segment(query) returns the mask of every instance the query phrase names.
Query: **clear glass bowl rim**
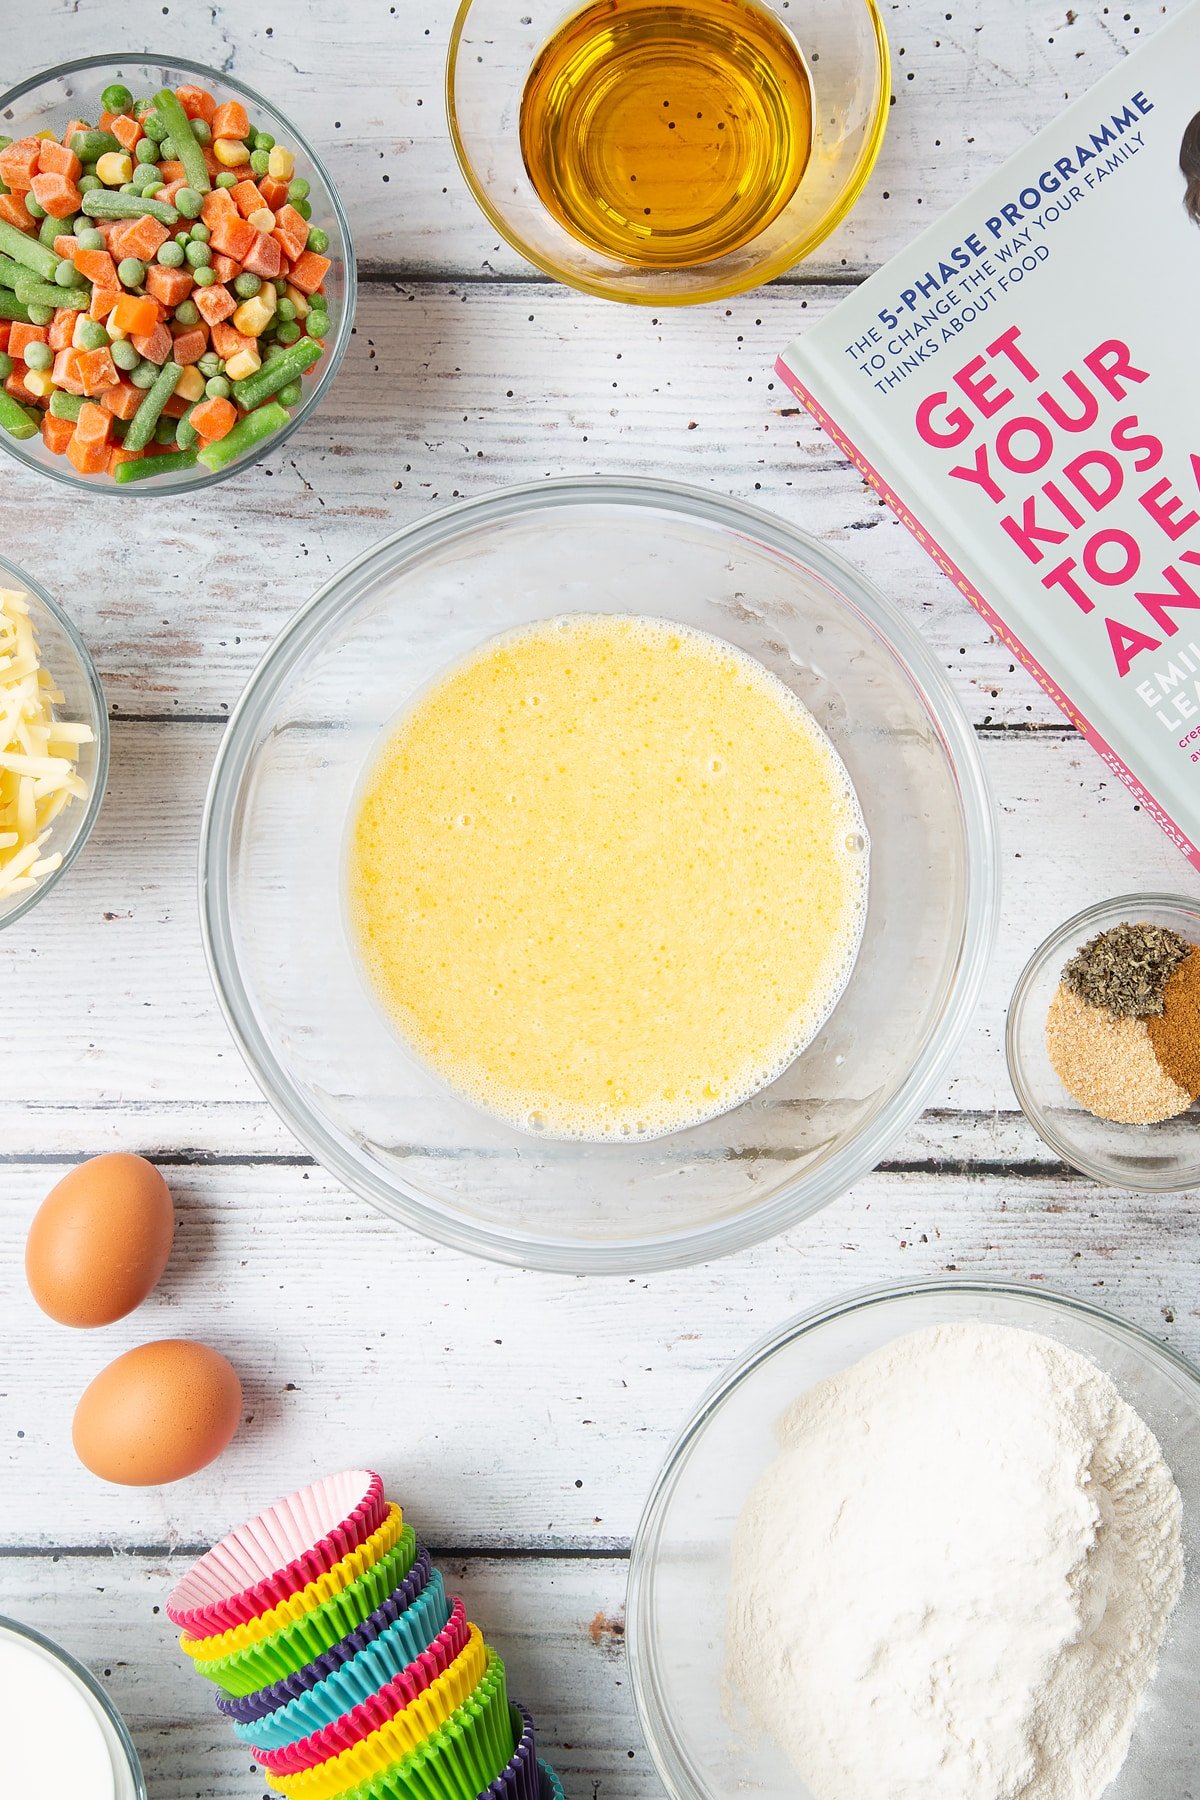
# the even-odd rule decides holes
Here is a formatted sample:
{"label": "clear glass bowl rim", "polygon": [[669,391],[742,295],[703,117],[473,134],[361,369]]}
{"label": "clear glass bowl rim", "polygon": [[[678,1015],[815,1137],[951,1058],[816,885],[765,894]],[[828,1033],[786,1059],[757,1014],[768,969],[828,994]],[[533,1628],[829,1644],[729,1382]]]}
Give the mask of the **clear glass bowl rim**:
{"label": "clear glass bowl rim", "polygon": [[[273,1109],[323,1166],[387,1215],[452,1248],[512,1265],[563,1273],[642,1273],[708,1260],[768,1239],[834,1200],[881,1159],[891,1142],[917,1116],[959,1043],[978,999],[990,957],[999,905],[999,870],[994,807],[974,733],[945,673],[920,638],[889,600],[839,555],[778,518],[745,503],[690,486],[647,478],[583,477],[510,486],[445,507],[376,543],[335,573],[290,620],[253,672],[230,718],[214,766],[199,834],[200,927],[214,990],[237,1048]],[[902,662],[924,700],[953,772],[966,837],[967,892],[956,977],[945,1008],[906,1077],[871,1125],[808,1177],[801,1176],[773,1198],[720,1223],[652,1238],[594,1244],[563,1237],[521,1235],[471,1221],[360,1166],[311,1110],[271,1051],[258,1025],[238,969],[229,904],[228,874],[235,800],[250,765],[254,738],[282,683],[315,634],[346,605],[342,592],[373,564],[379,574],[415,550],[442,544],[463,532],[525,513],[581,504],[669,508],[706,524],[748,534],[781,555],[799,558],[826,580]]]}
{"label": "clear glass bowl rim", "polygon": [[104,691],[90,651],[72,620],[41,584],[5,555],[0,554],[0,572],[6,570],[50,612],[69,641],[83,672],[94,703],[97,731],[95,780],[87,802],[82,822],[72,842],[64,852],[62,864],[25,895],[19,903],[0,917],[0,932],[14,924],[32,910],[56,885],[68,871],[88,841],[104,800],[109,772],[111,730]]}
{"label": "clear glass bowl rim", "polygon": [[687,292],[623,286],[616,278],[589,280],[580,275],[567,275],[513,232],[502,212],[493,203],[477,175],[459,130],[455,92],[458,56],[467,20],[477,0],[460,0],[449,38],[445,69],[444,98],[448,130],[455,157],[466,184],[481,211],[510,247],[551,279],[600,298],[658,307],[707,303],[730,298],[769,283],[812,254],[846,218],[859,199],[877,163],[888,126],[891,94],[891,51],[879,0],[861,0],[872,25],[878,59],[879,96],[872,125],[836,204],[808,237],[733,283],[716,279]]}
{"label": "clear glass bowl rim", "polygon": [[963,1275],[934,1277],[859,1289],[813,1306],[758,1339],[714,1380],[669,1448],[646,1501],[631,1547],[626,1604],[626,1643],[631,1682],[640,1725],[660,1780],[674,1800],[708,1800],[691,1781],[677,1758],[670,1732],[661,1725],[663,1710],[658,1704],[653,1656],[643,1645],[643,1612],[656,1557],[663,1510],[672,1493],[686,1453],[735,1388],[778,1351],[834,1320],[900,1300],[965,1294],[987,1299],[1006,1298],[1043,1305],[1047,1311],[1077,1314],[1121,1338],[1143,1355],[1148,1349],[1168,1363],[1200,1396],[1200,1369],[1143,1328],[1090,1301],[1031,1283]]}
{"label": "clear glass bowl rim", "polygon": [[65,62],[31,77],[0,94],[0,112],[50,82],[90,71],[134,64],[153,65],[183,71],[230,91],[275,116],[292,133],[296,147],[307,157],[325,189],[344,244],[345,299],[335,335],[318,378],[285,427],[250,454],[217,471],[204,471],[165,486],[156,486],[154,481],[124,485],[111,481],[97,482],[58,466],[67,460],[57,456],[48,465],[23,455],[19,442],[0,431],[0,445],[25,468],[77,491],[137,499],[166,495],[176,496],[200,491],[248,468],[274,447],[282,446],[315,409],[337,373],[351,337],[357,298],[357,269],[349,223],[336,188],[324,164],[305,136],[274,103],[235,77],[182,56],[132,50],[97,54]]}
{"label": "clear glass bowl rim", "polygon": [[106,1691],[89,1669],[56,1642],[37,1630],[0,1612],[0,1626],[44,1650],[76,1677],[98,1704],[113,1728],[127,1762],[129,1773],[134,1782],[138,1800],[149,1800],[141,1763],[127,1724]]}
{"label": "clear glass bowl rim", "polygon": [[1105,1185],[1114,1184],[1129,1192],[1148,1193],[1185,1192],[1196,1186],[1197,1176],[1195,1168],[1175,1182],[1139,1181],[1134,1173],[1123,1169],[1118,1173],[1102,1161],[1094,1160],[1065,1143],[1036,1098],[1028,1081],[1018,1042],[1019,1029],[1032,986],[1049,962],[1062,955],[1072,943],[1117,921],[1116,915],[1132,918],[1139,908],[1150,907],[1200,914],[1200,899],[1174,893],[1152,891],[1117,896],[1091,905],[1062,922],[1032,953],[1013,989],[1006,1018],[1005,1049],[1009,1077],[1021,1110],[1044,1143],[1072,1168]]}

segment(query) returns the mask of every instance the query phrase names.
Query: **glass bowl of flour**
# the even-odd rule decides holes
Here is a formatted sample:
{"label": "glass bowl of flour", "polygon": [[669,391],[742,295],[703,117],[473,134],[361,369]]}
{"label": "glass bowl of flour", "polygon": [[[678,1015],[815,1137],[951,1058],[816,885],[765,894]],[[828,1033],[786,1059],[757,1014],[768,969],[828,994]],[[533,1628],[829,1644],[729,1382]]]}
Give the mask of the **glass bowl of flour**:
{"label": "glass bowl of flour", "polygon": [[671,1450],[639,1525],[631,1562],[627,1626],[631,1674],[644,1733],[666,1788],[678,1800],[721,1800],[750,1791],[768,1800],[1159,1800],[1192,1792],[1200,1757],[1195,1681],[1200,1646],[1200,1372],[1149,1335],[1088,1303],[1023,1286],[961,1279],[855,1294],[794,1320],[749,1351],[709,1392]]}

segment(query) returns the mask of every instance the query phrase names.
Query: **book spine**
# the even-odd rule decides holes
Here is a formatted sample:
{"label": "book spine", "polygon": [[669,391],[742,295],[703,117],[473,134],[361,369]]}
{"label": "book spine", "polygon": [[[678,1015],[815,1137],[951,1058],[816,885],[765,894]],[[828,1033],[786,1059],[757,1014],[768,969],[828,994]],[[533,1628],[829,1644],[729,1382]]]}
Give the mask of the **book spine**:
{"label": "book spine", "polygon": [[997,637],[1006,645],[1162,830],[1195,867],[1200,869],[1200,848],[1192,842],[1013,631],[955,561],[804,384],[782,356],[776,362],[776,372],[830,438],[847,457],[990,627]]}

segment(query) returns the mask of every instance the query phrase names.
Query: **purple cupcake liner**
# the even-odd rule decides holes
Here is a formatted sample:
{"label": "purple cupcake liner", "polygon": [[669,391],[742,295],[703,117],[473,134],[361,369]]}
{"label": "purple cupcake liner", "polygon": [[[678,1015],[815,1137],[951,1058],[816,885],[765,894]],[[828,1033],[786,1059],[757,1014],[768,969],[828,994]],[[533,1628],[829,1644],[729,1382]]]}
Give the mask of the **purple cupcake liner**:
{"label": "purple cupcake liner", "polygon": [[512,1757],[502,1772],[489,1786],[479,1800],[542,1800],[540,1772],[536,1749],[534,1721],[528,1711],[515,1702],[510,1708],[515,1748]]}
{"label": "purple cupcake liner", "polygon": [[237,1697],[221,1693],[217,1698],[218,1709],[228,1717],[245,1724],[253,1723],[312,1688],[343,1665],[396,1622],[425,1589],[433,1573],[429,1551],[421,1549],[405,1579],[365,1621],[328,1650],[289,1675],[248,1695]]}
{"label": "purple cupcake liner", "polygon": [[565,1800],[565,1795],[562,1783],[558,1775],[550,1765],[544,1761],[539,1764],[539,1769],[541,1781],[540,1800]]}

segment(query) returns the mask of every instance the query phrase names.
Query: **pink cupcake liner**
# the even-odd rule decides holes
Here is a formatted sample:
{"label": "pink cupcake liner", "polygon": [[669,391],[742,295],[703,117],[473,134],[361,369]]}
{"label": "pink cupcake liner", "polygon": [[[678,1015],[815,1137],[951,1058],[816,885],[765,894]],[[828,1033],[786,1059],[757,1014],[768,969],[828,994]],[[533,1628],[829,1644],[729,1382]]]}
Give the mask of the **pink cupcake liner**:
{"label": "pink cupcake liner", "polygon": [[360,1468],[327,1477],[295,1492],[228,1535],[188,1570],[165,1601],[168,1618],[194,1638],[211,1637],[249,1622],[318,1579],[369,1538],[384,1520],[386,1504],[380,1475]]}
{"label": "pink cupcake liner", "polygon": [[449,1668],[467,1646],[469,1628],[462,1599],[455,1598],[448,1623],[429,1648],[369,1699],[341,1716],[337,1721],[290,1745],[268,1751],[252,1745],[257,1759],[268,1772],[289,1774],[317,1766],[362,1740],[400,1712]]}

